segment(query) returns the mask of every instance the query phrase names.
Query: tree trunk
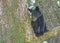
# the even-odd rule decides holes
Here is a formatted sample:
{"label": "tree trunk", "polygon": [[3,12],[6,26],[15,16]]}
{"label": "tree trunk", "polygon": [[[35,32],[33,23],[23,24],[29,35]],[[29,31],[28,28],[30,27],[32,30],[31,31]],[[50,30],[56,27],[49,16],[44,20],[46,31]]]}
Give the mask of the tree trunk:
{"label": "tree trunk", "polygon": [[[57,28],[58,30],[55,31],[55,30],[54,30],[54,32],[52,31],[52,32],[46,33],[46,34],[40,37],[37,37],[34,34],[32,27],[31,27],[30,19],[28,15],[28,10],[27,10],[27,7],[28,5],[27,5],[27,0],[0,0],[0,4],[1,6],[0,7],[1,11],[0,11],[0,43],[39,43],[60,33],[60,30],[59,29],[60,27]],[[36,5],[40,6],[43,11],[44,14],[44,17],[47,24],[47,28],[52,30],[53,27],[55,29],[55,27],[56,27],[60,25],[60,23],[58,22],[58,19],[55,14],[57,14],[55,7],[56,7],[54,3],[55,3],[55,1],[50,0],[50,3],[49,0],[45,0],[45,1],[43,1],[41,0],[41,1],[39,1],[38,0],[36,1],[37,4]],[[53,36],[52,35],[50,35],[50,33],[53,34]],[[53,33],[57,32],[56,34]],[[41,2],[41,4],[38,3]],[[47,1],[48,3],[46,3]],[[48,38],[47,38],[48,35]],[[43,3],[45,3],[43,4]],[[53,3],[54,2],[54,3]],[[42,4],[42,5],[41,5]],[[41,5],[41,6],[40,5]],[[58,31],[58,32],[57,31]]]}

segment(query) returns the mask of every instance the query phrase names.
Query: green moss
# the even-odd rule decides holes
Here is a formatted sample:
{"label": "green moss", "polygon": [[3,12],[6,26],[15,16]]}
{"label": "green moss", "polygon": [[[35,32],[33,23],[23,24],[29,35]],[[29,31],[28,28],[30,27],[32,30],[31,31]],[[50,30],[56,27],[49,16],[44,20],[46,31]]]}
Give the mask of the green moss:
{"label": "green moss", "polygon": [[32,5],[30,3],[32,2],[29,0],[27,0],[28,6],[28,7]]}
{"label": "green moss", "polygon": [[[18,1],[16,0],[12,0],[11,5],[12,6],[8,6],[8,11],[7,9],[6,15],[8,18],[8,23],[14,23],[10,26],[10,30],[11,30],[8,34],[10,35],[11,39],[13,42],[14,43],[23,43],[23,42],[19,40],[24,40],[25,38],[24,32],[25,33],[26,32],[22,31],[23,29],[24,28],[20,26],[23,25],[24,27],[23,23],[22,23],[18,20],[16,19],[18,19],[18,15],[16,11],[15,13],[15,9],[18,8]],[[10,19],[11,15],[13,19]],[[1,40],[0,42],[2,43]]]}
{"label": "green moss", "polygon": [[4,43],[4,40],[0,39],[0,43]]}
{"label": "green moss", "polygon": [[34,43],[32,41],[30,42],[26,42],[29,43]]}
{"label": "green moss", "polygon": [[59,1],[60,1],[60,0],[56,0]]}
{"label": "green moss", "polygon": [[19,43],[23,43],[21,40]]}
{"label": "green moss", "polygon": [[18,1],[16,0],[12,0],[11,5],[9,8],[10,12],[11,11],[18,7],[19,5],[18,6]]}

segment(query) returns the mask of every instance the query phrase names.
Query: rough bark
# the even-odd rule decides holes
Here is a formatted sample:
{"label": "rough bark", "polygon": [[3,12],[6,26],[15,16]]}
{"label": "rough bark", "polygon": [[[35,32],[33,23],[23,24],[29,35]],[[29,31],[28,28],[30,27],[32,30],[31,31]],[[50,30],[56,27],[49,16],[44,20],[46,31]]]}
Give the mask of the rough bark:
{"label": "rough bark", "polygon": [[[31,27],[30,19],[27,12],[27,0],[1,0],[0,2],[3,2],[1,3],[2,6],[1,6],[1,9],[2,11],[1,11],[2,13],[0,14],[1,16],[0,16],[0,29],[1,31],[0,31],[0,41],[1,43],[40,43],[40,42],[48,39],[51,38],[59,34],[60,33],[60,29],[59,29],[60,27],[57,28],[57,30],[54,30],[55,31],[49,32],[40,37],[37,37],[34,35],[33,29]],[[58,14],[56,13],[56,9],[55,8],[56,6],[54,5],[55,2],[54,3],[52,3],[53,1],[51,0],[49,1],[49,0],[45,0],[45,1],[42,0],[42,1],[39,1],[37,0],[37,2],[41,2],[42,5],[41,5],[41,8],[42,8],[44,14],[45,20],[47,24],[47,27],[48,29],[53,29],[53,28],[56,29],[55,27],[56,27],[60,25],[60,23],[58,21],[57,17],[55,16],[55,14]],[[40,6],[40,4],[38,3],[38,6]],[[49,37],[47,38],[48,35]],[[47,1],[48,3],[46,3]],[[51,2],[49,3],[49,2]],[[43,4],[43,3],[45,3]],[[48,4],[46,5],[46,4]],[[53,4],[51,5],[51,4]],[[47,9],[47,8],[49,8]],[[52,35],[52,34],[54,34]],[[37,4],[36,4],[37,5]],[[54,6],[55,6],[55,7]]]}

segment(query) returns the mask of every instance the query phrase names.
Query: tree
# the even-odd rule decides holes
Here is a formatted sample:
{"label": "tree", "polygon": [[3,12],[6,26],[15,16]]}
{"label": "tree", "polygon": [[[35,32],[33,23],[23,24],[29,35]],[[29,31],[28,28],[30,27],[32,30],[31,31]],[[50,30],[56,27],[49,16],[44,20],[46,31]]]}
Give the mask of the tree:
{"label": "tree", "polygon": [[[5,42],[4,43],[40,43],[40,42],[48,39],[52,37],[55,36],[60,33],[59,31],[60,31],[60,29],[59,29],[60,27],[57,27],[58,26],[60,25],[58,21],[58,19],[55,14],[57,14],[56,9],[57,7],[55,6],[55,1],[50,0],[50,3],[49,3],[49,0],[45,0],[45,1],[40,0],[40,1],[38,0],[36,1],[37,4],[36,5],[40,6],[41,5],[42,8],[43,9],[43,13],[46,14],[44,16],[47,24],[48,29],[53,29],[53,28],[56,29],[56,30],[53,31],[52,32],[49,32],[40,37],[37,37],[35,36],[32,27],[31,27],[30,19],[27,12],[28,12],[27,7],[29,6],[27,5],[27,0],[1,0],[2,3],[1,4],[2,5],[2,16],[0,16],[1,17],[1,20],[0,23],[1,23],[0,28],[1,28],[1,34],[0,34],[1,37],[0,38],[2,39],[0,40],[1,43]],[[51,18],[48,20],[49,17]],[[49,23],[52,23],[52,24],[49,24]],[[55,34],[55,32],[58,32]],[[49,37],[47,38],[48,35]],[[48,2],[48,4],[46,2]],[[57,29],[55,27],[57,27]],[[53,35],[51,35],[52,33]],[[40,4],[40,3],[42,3]],[[43,4],[43,3],[45,3]],[[52,5],[50,6],[50,5]],[[50,11],[48,12],[48,11]],[[51,16],[53,16],[51,17]],[[46,19],[46,18],[48,18]],[[55,18],[57,18],[55,19]],[[51,4],[52,3],[52,4]],[[41,4],[42,4],[42,5]],[[47,5],[46,4],[47,4]],[[49,8],[50,7],[50,8]],[[56,7],[56,8],[55,7]],[[51,21],[50,21],[51,20]]]}

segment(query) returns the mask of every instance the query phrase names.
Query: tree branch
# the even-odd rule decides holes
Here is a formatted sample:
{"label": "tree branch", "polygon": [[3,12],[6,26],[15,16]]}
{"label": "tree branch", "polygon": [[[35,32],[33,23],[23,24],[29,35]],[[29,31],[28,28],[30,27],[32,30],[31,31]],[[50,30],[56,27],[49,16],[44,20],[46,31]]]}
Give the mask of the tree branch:
{"label": "tree branch", "polygon": [[56,27],[55,26],[54,30],[53,30],[50,32],[45,33],[43,36],[39,37],[37,37],[41,40],[39,41],[43,41],[56,36],[59,34],[60,34],[60,26]]}

